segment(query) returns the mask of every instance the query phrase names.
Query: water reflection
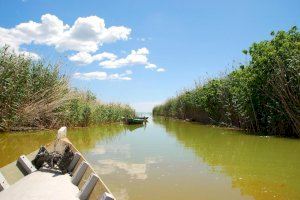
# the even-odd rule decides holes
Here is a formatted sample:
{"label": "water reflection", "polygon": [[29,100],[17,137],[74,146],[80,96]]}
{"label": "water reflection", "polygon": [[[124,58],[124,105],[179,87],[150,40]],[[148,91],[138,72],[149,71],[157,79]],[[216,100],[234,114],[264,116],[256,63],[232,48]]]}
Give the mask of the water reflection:
{"label": "water reflection", "polygon": [[44,145],[52,141],[55,137],[54,131],[41,131],[37,132],[17,132],[12,134],[6,133],[1,133],[0,136],[0,167],[4,166],[9,163],[15,161],[20,155],[25,154],[31,153],[33,151],[37,149],[42,145]]}
{"label": "water reflection", "polygon": [[108,142],[112,141],[120,135],[124,130],[124,126],[121,124],[114,124],[112,125],[108,124],[106,125],[96,126],[92,126],[85,128],[72,128],[68,130],[68,135],[67,135],[70,140],[76,147],[82,151],[87,151],[95,148],[96,143],[100,141],[103,141]]}
{"label": "water reflection", "polygon": [[134,200],[142,199],[147,200],[153,199],[155,193],[155,199],[172,199],[172,200],[188,198],[195,199],[219,199],[225,196],[231,199],[252,199],[247,195],[242,195],[239,189],[232,188],[230,178],[226,177],[219,173],[212,173],[210,166],[199,161],[189,149],[183,147],[174,136],[166,133],[162,125],[155,124],[150,122],[146,127],[134,129],[133,131],[127,131],[126,126],[124,131],[111,139],[102,139],[97,142],[93,148],[84,152],[84,155],[119,200],[129,199]]}
{"label": "water reflection", "polygon": [[[5,165],[16,160],[21,154],[27,154],[37,149],[41,146],[53,141],[56,135],[56,130],[52,130],[50,131],[38,131],[26,132],[4,133],[0,133],[0,167]],[[82,151],[86,151],[90,150],[94,148],[97,142],[102,141],[108,142],[114,140],[119,134],[123,133],[125,129],[122,124],[115,124],[111,125],[92,126],[87,128],[74,128],[68,129],[68,133],[67,135],[70,140],[76,147]]]}
{"label": "water reflection", "polygon": [[125,130],[127,130],[131,132],[134,132],[136,129],[143,128],[145,129],[146,128],[146,124],[137,124],[135,125],[124,125]]}
{"label": "water reflection", "polygon": [[[84,155],[89,162],[119,200],[150,200],[155,199],[160,200],[170,199],[174,200],[187,199],[258,199],[300,199],[300,141],[288,139],[268,137],[260,137],[242,134],[236,131],[180,121],[158,118],[150,119],[147,126],[125,126],[121,124],[104,125],[85,128],[68,129],[68,136],[71,141]],[[16,159],[21,154],[30,153],[41,145],[52,141],[55,137],[55,131],[43,132],[38,133],[16,134],[0,134],[0,165],[4,165]]]}
{"label": "water reflection", "polygon": [[148,176],[146,172],[149,166],[157,163],[162,159],[158,157],[144,157],[142,162],[141,160],[133,161],[132,159],[135,155],[132,149],[130,144],[107,144],[103,141],[94,147],[92,151],[86,152],[87,158],[91,158],[91,162],[97,172],[101,175],[105,175],[126,174],[128,175],[128,179],[133,179],[144,180],[148,178]]}
{"label": "water reflection", "polygon": [[100,174],[105,175],[109,174],[116,173],[117,170],[123,170],[129,175],[130,179],[135,179],[144,180],[148,178],[146,171],[149,166],[149,165],[157,163],[158,161],[159,160],[155,159],[147,158],[144,163],[136,163],[124,162],[116,160],[109,159],[103,160],[99,160],[98,163],[99,164],[97,168],[98,169]]}
{"label": "water reflection", "polygon": [[167,120],[160,118],[156,118],[154,122],[161,125],[165,128],[166,132],[175,137],[184,147],[192,150],[198,157],[202,161],[210,165],[213,173],[219,171],[230,176],[232,180],[232,187],[241,189],[242,193],[250,195],[259,200],[270,199],[300,199],[300,162],[299,158],[300,150],[300,144],[298,140],[269,137],[260,137],[241,134],[235,131],[189,123],[171,120]]}

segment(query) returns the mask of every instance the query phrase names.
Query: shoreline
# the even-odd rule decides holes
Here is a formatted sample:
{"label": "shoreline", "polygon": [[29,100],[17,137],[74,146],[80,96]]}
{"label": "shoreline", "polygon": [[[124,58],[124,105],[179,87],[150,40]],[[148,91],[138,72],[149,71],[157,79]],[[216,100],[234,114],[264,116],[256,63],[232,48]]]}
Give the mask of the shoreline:
{"label": "shoreline", "polygon": [[[12,129],[3,131],[0,131],[0,135],[3,134],[16,134],[21,133],[25,134],[28,133],[32,133],[42,131],[53,131],[57,129],[56,127],[51,128],[37,127],[13,127]],[[73,129],[87,128],[90,127],[101,125],[106,125],[119,124],[123,124],[122,121],[118,121],[120,122],[105,122],[98,124],[91,124],[87,126],[68,126],[68,128]]]}
{"label": "shoreline", "polygon": [[259,132],[251,132],[247,130],[237,127],[224,126],[216,124],[200,122],[201,121],[195,121],[188,119],[183,119],[171,117],[167,117],[159,115],[151,115],[154,117],[161,117],[165,119],[169,119],[176,120],[183,122],[187,122],[192,123],[209,126],[223,129],[230,130],[234,131],[243,132],[243,134],[256,136],[261,137],[272,137],[279,138],[294,139],[299,140],[300,138],[294,137],[289,137],[282,135],[273,135],[263,134]]}

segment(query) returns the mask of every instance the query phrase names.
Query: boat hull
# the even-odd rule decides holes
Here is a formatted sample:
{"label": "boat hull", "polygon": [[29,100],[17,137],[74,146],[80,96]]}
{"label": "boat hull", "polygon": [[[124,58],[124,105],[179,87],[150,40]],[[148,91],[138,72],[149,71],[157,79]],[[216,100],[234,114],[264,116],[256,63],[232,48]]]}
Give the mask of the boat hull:
{"label": "boat hull", "polygon": [[[72,170],[68,172],[75,177],[82,166],[82,163],[87,163],[87,167],[84,170],[82,176],[78,179],[78,183],[75,184],[78,188],[81,193],[75,195],[83,195],[81,190],[85,190],[89,183],[87,183],[92,175],[93,176],[96,177],[96,181],[94,181],[93,186],[89,190],[88,197],[83,199],[87,199],[94,200],[99,199],[105,195],[110,195],[111,193],[108,188],[95,172],[88,162],[73,145],[66,137],[61,139],[60,139],[49,144],[45,145],[46,149],[50,152],[54,150],[59,151],[57,152],[63,153],[64,149],[69,146],[73,152],[78,154],[80,156]],[[39,174],[41,170],[39,170],[30,174],[26,174],[20,165],[19,161],[15,161],[1,168],[0,167],[0,171],[2,175],[10,186],[6,189],[0,192],[0,196],[11,196],[12,200],[14,195],[12,191],[11,194],[6,194],[13,190],[14,184],[19,185],[23,178],[28,175],[27,179],[32,174],[39,172]],[[35,157],[38,151],[37,150],[25,156],[30,160],[28,161],[32,161]],[[26,199],[25,195],[29,192],[22,194],[21,195],[22,191],[19,191],[20,194],[17,194],[19,197],[23,195],[24,198],[20,199]],[[36,196],[37,199],[44,199],[44,196]],[[32,195],[38,195],[37,191],[32,191]],[[70,176],[67,174],[63,175],[61,173],[60,176]],[[54,192],[58,188],[52,188]],[[73,180],[70,184],[74,184]],[[51,188],[46,188],[49,189],[51,193]],[[74,179],[71,176],[70,179]],[[37,184],[36,182],[32,184]]]}
{"label": "boat hull", "polygon": [[133,118],[135,119],[127,119],[126,118],[125,123],[129,125],[139,124],[142,124],[146,121],[143,119]]}

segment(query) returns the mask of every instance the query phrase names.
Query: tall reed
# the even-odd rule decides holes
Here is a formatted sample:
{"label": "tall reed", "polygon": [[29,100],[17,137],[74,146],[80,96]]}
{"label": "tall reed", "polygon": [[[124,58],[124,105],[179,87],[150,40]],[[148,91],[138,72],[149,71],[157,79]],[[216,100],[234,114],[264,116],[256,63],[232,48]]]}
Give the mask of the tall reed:
{"label": "tall reed", "polygon": [[153,109],[153,114],[183,119],[187,118],[196,121],[221,125],[238,127],[251,132],[257,132],[266,135],[276,135],[292,137],[300,137],[300,34],[295,26],[288,31],[280,31],[276,33],[271,32],[272,40],[255,43],[247,50],[242,51],[250,57],[250,63],[240,66],[226,76],[216,79],[209,80],[204,84],[198,85],[193,89],[183,92],[177,96],[168,100],[162,105],[158,106]]}
{"label": "tall reed", "polygon": [[[55,64],[47,64],[41,61],[35,61],[23,55],[19,55],[11,51],[9,47],[0,48],[0,130],[15,130],[27,128],[51,128],[63,125],[76,126],[86,126],[92,123],[111,122],[120,121],[122,116],[129,115],[134,115],[134,110],[128,106],[119,104],[108,104],[102,103],[89,91],[80,91],[70,88],[69,82],[67,76],[59,73],[59,65]],[[101,113],[98,109],[102,108]],[[103,110],[109,110],[105,113]],[[106,120],[97,120],[101,118]]]}

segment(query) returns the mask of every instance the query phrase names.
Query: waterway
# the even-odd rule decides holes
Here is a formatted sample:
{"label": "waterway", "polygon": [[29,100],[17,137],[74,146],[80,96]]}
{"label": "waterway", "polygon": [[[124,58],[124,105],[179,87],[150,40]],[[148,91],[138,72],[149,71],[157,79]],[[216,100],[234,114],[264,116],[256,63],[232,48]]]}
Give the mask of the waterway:
{"label": "waterway", "polygon": [[[111,190],[118,200],[163,200],[200,199],[210,200],[229,199],[254,199],[258,200],[279,199],[300,199],[300,140],[274,137],[263,137],[251,135],[238,131],[183,121],[150,117],[149,121],[146,126],[125,126],[121,124],[117,124],[68,129],[68,137],[75,146],[80,150]],[[55,131],[39,131],[39,132],[8,134],[0,134],[0,167],[12,162],[21,154],[30,153],[41,145],[52,141],[55,137]]]}

